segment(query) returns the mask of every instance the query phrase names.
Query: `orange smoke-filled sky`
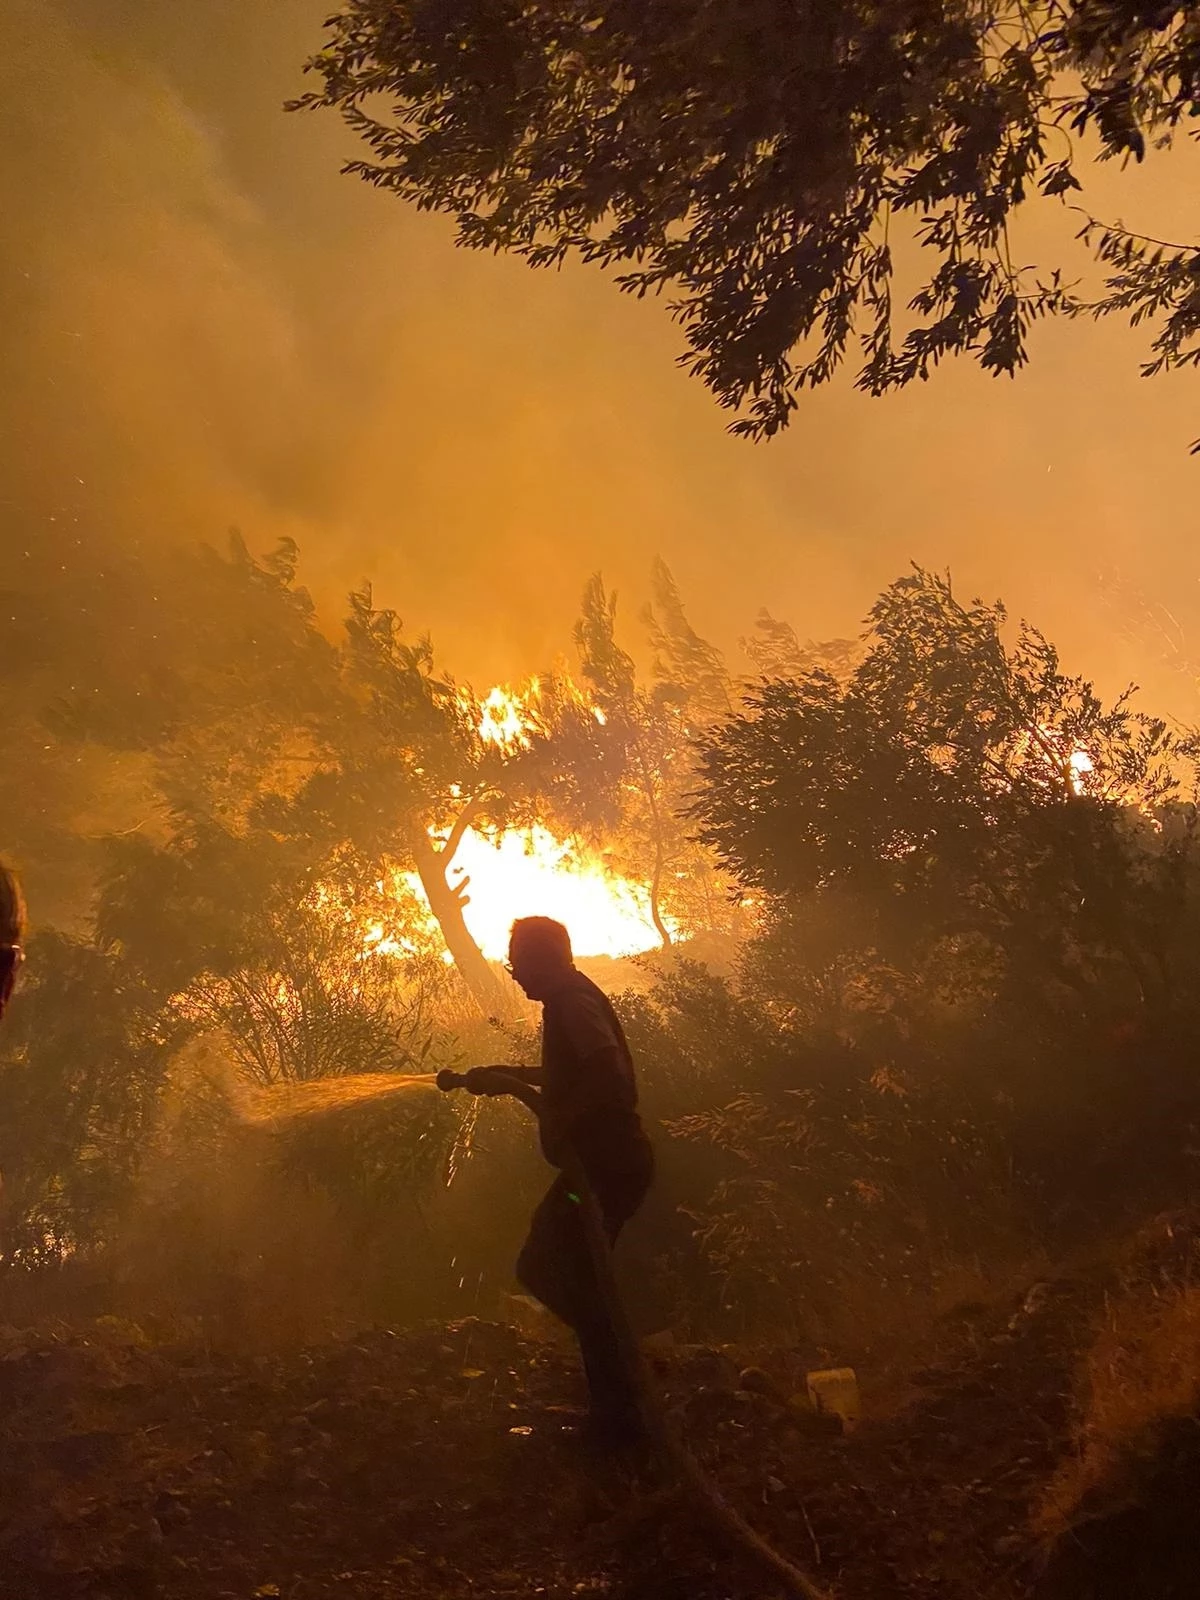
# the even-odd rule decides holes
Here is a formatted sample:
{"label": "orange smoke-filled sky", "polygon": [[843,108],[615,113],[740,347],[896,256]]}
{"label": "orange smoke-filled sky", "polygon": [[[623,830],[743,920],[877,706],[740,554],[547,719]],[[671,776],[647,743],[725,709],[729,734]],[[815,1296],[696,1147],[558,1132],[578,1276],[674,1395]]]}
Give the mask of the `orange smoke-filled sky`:
{"label": "orange smoke-filled sky", "polygon": [[[1200,630],[1200,564],[1193,553],[1200,464],[1186,449],[1200,430],[1200,386],[1190,374],[1145,382],[1136,371],[1147,338],[1113,324],[1039,328],[1030,371],[1011,384],[958,362],[921,389],[875,401],[853,394],[848,380],[807,400],[787,434],[764,446],[733,439],[705,389],[673,366],[682,341],[661,304],[628,300],[593,271],[534,274],[517,262],[454,250],[446,221],[419,215],[338,172],[353,145],[335,119],[282,113],[320,36],[328,0],[62,0],[8,0],[0,13],[0,46],[9,71],[0,116],[0,362],[0,558],[56,519],[88,537],[217,539],[234,523],[259,547],[287,532],[301,543],[306,578],[328,605],[363,576],[416,628],[429,628],[453,667],[478,681],[520,675],[566,647],[584,578],[598,567],[621,592],[631,632],[655,551],[672,566],[697,624],[729,645],[764,604],[809,636],[850,632],[880,587],[912,561],[952,569],[961,589],[1004,598],[1060,642],[1069,662],[1111,684],[1134,674],[1181,715],[1193,715],[1195,689],[1150,635],[1127,638],[1106,595],[1114,574]],[[1099,194],[1133,224],[1187,239],[1198,162],[1160,159],[1131,181],[1112,170]],[[1071,218],[1046,209],[1029,219],[1024,246],[1043,255],[1071,238]]]}

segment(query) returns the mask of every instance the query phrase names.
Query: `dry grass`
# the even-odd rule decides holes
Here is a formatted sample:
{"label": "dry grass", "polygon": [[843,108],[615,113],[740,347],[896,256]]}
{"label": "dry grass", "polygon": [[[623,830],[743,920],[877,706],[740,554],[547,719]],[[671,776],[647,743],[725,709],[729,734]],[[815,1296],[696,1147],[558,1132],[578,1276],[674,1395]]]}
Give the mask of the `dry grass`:
{"label": "dry grass", "polygon": [[1152,1457],[1165,1425],[1200,1410],[1200,1282],[1190,1281],[1190,1263],[1185,1261],[1183,1279],[1172,1283],[1155,1270],[1127,1279],[1121,1290],[1107,1300],[1103,1322],[1082,1363],[1077,1386],[1078,1420],[1075,1451],[1051,1481],[1034,1520],[1035,1531],[1046,1540],[1054,1540],[1084,1519],[1099,1496],[1107,1509],[1115,1509],[1133,1492],[1139,1465]]}

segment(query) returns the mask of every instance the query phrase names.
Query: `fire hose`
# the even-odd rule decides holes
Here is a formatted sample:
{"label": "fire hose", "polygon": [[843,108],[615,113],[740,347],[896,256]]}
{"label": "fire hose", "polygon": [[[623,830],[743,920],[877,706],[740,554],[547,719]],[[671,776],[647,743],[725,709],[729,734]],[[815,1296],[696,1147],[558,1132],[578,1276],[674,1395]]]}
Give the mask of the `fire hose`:
{"label": "fire hose", "polygon": [[[759,1535],[724,1496],[668,1421],[618,1291],[609,1241],[598,1202],[578,1154],[568,1145],[564,1150],[561,1169],[579,1200],[584,1236],[602,1302],[632,1392],[636,1395],[643,1423],[655,1453],[701,1501],[731,1545],[756,1560],[802,1600],[832,1600],[828,1593]],[[512,1096],[540,1117],[539,1090],[519,1078],[494,1069],[489,1075],[489,1094]],[[437,1088],[448,1091],[467,1087],[466,1075],[445,1068],[437,1074]]]}

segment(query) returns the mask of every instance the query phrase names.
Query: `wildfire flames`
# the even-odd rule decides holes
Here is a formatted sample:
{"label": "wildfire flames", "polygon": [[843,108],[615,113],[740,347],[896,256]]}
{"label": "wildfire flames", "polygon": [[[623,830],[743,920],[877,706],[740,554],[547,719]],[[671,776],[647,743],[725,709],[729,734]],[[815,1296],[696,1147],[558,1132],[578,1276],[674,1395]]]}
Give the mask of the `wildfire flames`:
{"label": "wildfire flames", "polygon": [[[449,875],[451,883],[464,885],[464,920],[486,959],[497,961],[505,959],[511,922],[526,915],[548,915],[566,924],[576,953],[581,956],[623,957],[647,951],[659,943],[649,912],[645,889],[611,870],[601,855],[540,826],[507,830],[494,841],[469,828],[458,846]],[[510,750],[527,745],[533,724],[531,709],[541,689],[536,677],[520,692],[496,685],[479,703],[479,733],[483,740]],[[367,952],[403,955],[402,945],[382,937],[383,928],[371,927],[367,940]],[[420,897],[420,882],[415,874],[404,874],[405,885]],[[591,714],[603,724],[603,711],[590,706]],[[668,921],[669,930],[674,936],[679,930]]]}
{"label": "wildfire flames", "polygon": [[[450,884],[461,886],[464,921],[486,959],[504,960],[512,921],[531,914],[551,916],[568,926],[577,955],[620,958],[648,951],[660,943],[650,917],[646,888],[614,872],[600,853],[559,837],[543,826],[508,830],[494,840],[468,828],[457,848],[449,874]],[[480,739],[510,751],[530,746],[542,685],[533,677],[522,690],[496,685],[479,702],[464,694],[463,704],[477,716]],[[1041,755],[1053,766],[1065,759],[1065,778],[1076,794],[1086,794],[1094,764],[1085,750],[1068,746],[1060,757],[1056,730],[1038,727]],[[370,928],[364,953],[404,955],[404,942],[384,937],[382,925]],[[568,688],[601,724],[604,715],[576,685]],[[424,899],[417,874],[402,874],[404,889]],[[677,939],[682,930],[667,917],[668,932]]]}
{"label": "wildfire flames", "polygon": [[[648,915],[645,892],[623,877],[612,873],[600,855],[558,838],[543,826],[524,830],[508,830],[495,843],[468,830],[455,857],[452,877],[469,878],[464,913],[467,926],[486,957],[498,961],[506,956],[510,923],[525,915],[550,915],[569,928],[577,955],[622,957],[647,950],[659,943]],[[520,691],[495,685],[482,700],[479,729],[482,739],[510,750],[529,743],[533,709],[542,687],[535,677]],[[590,705],[591,714],[603,724],[603,711]]]}
{"label": "wildfire flames", "polygon": [[529,698],[537,696],[540,682],[535,678],[530,681],[527,696],[520,696],[499,686],[493,687],[481,703],[479,731],[482,740],[508,749],[527,744],[529,723],[526,707]]}
{"label": "wildfire flames", "polygon": [[527,915],[548,915],[564,923],[570,931],[576,955],[628,956],[654,947],[658,941],[648,915],[644,892],[624,878],[610,873],[602,859],[556,838],[545,829],[537,826],[528,832],[508,831],[494,844],[468,831],[455,859],[455,867],[470,878],[464,917],[473,936],[487,958],[497,960],[505,957],[512,920]]}

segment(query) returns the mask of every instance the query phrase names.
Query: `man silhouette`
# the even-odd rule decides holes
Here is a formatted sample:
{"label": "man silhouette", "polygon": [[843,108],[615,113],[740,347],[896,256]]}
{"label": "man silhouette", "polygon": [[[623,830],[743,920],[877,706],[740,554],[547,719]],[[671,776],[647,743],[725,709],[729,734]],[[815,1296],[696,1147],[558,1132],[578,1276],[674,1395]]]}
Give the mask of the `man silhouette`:
{"label": "man silhouette", "polygon": [[[508,969],[529,998],[542,1004],[541,1064],[538,1068],[474,1067],[465,1076],[469,1090],[489,1094],[496,1072],[517,1076],[541,1089],[539,1143],[550,1164],[561,1167],[566,1147],[573,1147],[596,1197],[611,1245],[644,1200],[654,1177],[653,1151],[638,1114],[634,1065],[622,1026],[607,996],[575,966],[568,929],[547,917],[528,917],[512,924]],[[641,1420],[587,1249],[579,1201],[561,1172],[536,1210],[516,1267],[521,1285],[576,1332],[592,1401],[587,1433],[605,1445],[632,1442],[641,1434]]]}

